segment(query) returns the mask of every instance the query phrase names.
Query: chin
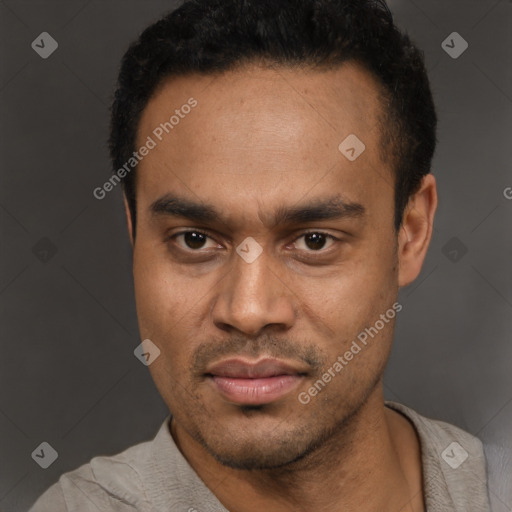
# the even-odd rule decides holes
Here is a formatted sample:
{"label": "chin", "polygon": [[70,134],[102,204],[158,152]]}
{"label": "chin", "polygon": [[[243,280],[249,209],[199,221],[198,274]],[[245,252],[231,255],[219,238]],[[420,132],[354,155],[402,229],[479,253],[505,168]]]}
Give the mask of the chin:
{"label": "chin", "polygon": [[[328,435],[324,432],[308,428],[304,425],[290,426],[289,421],[281,419],[277,423],[273,420],[271,423],[255,421],[253,426],[235,427],[231,423],[231,428],[222,426],[214,432],[210,429],[202,432],[197,439],[203,447],[207,451],[221,464],[234,469],[257,470],[284,468],[302,459],[321,445]],[[262,406],[248,406],[248,414],[254,414],[254,410]]]}
{"label": "chin", "polygon": [[233,469],[246,470],[267,470],[283,468],[288,466],[302,459],[308,454],[309,450],[298,450],[298,446],[278,446],[273,449],[267,442],[262,450],[263,442],[258,442],[258,446],[245,445],[238,450],[231,446],[230,449],[222,450],[206,446],[205,447],[216,460],[223,465]]}

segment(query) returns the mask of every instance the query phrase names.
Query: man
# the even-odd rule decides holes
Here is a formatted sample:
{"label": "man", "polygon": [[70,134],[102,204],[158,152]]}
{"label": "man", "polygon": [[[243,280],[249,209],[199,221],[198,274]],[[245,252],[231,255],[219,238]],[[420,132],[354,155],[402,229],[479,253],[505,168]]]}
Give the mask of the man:
{"label": "man", "polygon": [[436,116],[422,55],[394,25],[389,9],[379,0],[191,0],[146,30],[124,56],[112,114],[110,145],[115,171],[110,188],[123,179],[127,218],[134,256],[134,280],[142,346],[152,377],[170,412],[155,438],[111,457],[99,457],[65,475],[36,502],[31,512],[47,511],[302,511],[387,512],[488,511],[487,477],[481,441],[454,426],[423,417],[403,404],[384,402],[382,381],[400,305],[397,290],[418,277],[430,242],[437,201],[436,182],[429,170],[435,146]]}

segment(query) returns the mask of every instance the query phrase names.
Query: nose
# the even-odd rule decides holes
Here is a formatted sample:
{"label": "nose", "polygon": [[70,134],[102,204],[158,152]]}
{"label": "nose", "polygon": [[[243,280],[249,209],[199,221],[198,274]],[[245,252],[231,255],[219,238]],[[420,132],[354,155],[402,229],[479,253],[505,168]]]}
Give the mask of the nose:
{"label": "nose", "polygon": [[229,331],[235,329],[248,336],[256,336],[264,329],[270,326],[279,330],[287,330],[293,325],[295,318],[295,313],[293,305],[293,291],[287,286],[282,274],[278,275],[277,269],[271,268],[269,259],[264,250],[257,259],[249,263],[237,255],[234,256],[233,269],[219,282],[220,286],[212,312],[214,324],[221,329]]}

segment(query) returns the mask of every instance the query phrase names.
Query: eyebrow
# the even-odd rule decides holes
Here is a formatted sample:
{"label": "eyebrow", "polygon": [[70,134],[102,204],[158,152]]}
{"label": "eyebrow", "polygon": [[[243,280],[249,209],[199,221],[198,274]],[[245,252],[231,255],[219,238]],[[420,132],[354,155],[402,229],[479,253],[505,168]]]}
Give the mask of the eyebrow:
{"label": "eyebrow", "polygon": [[[337,220],[345,218],[363,218],[367,210],[362,204],[355,202],[348,202],[338,195],[322,199],[315,199],[299,205],[289,206],[280,205],[270,217],[269,228],[274,228],[279,225],[296,224],[328,220]],[[173,216],[185,218],[195,222],[208,223],[219,223],[228,225],[229,221],[218,211],[214,205],[195,202],[186,198],[171,194],[167,194],[155,201],[149,207],[150,213],[155,216]]]}

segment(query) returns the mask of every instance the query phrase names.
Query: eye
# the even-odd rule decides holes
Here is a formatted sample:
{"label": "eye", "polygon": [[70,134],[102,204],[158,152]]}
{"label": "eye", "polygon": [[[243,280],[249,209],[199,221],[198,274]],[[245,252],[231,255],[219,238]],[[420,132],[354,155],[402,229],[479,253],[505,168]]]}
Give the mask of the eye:
{"label": "eye", "polygon": [[[175,240],[177,245],[183,250],[191,252],[201,252],[201,250],[219,248],[219,244],[209,235],[199,230],[193,230],[183,231],[170,236],[167,240]],[[303,234],[293,242],[294,248],[307,252],[323,252],[323,250],[332,246],[338,239],[330,234],[318,231],[312,231]]]}
{"label": "eye", "polygon": [[[331,242],[328,247],[332,246],[336,240],[338,239],[328,233],[313,231],[311,232],[305,233],[298,238],[294,242],[294,246],[300,250],[304,250],[308,252],[318,252],[325,248],[326,242]],[[302,239],[304,239],[303,244],[298,244],[297,241]]]}
{"label": "eye", "polygon": [[[181,240],[182,242],[177,244],[183,249],[197,252],[201,249],[213,248],[218,246],[209,235],[198,230],[191,230],[178,233],[170,237],[170,239]],[[211,241],[212,245],[209,247],[205,245],[209,239]]]}

